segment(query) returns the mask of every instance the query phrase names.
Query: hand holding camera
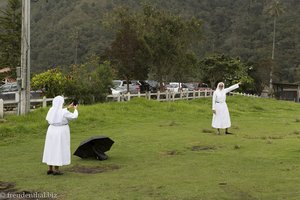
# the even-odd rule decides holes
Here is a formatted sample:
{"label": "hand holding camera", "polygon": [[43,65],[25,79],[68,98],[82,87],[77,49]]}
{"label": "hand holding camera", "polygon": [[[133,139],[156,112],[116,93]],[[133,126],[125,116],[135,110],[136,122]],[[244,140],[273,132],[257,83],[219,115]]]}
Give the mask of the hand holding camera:
{"label": "hand holding camera", "polygon": [[77,100],[73,100],[73,101],[68,107],[68,109],[71,108],[77,109],[79,102]]}

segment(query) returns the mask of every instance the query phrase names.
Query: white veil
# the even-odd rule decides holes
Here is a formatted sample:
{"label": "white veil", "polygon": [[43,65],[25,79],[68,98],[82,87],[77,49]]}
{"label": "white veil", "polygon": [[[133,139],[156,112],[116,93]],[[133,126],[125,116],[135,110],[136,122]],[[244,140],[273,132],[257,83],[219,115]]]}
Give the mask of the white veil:
{"label": "white veil", "polygon": [[47,114],[46,119],[47,120],[49,124],[62,123],[63,115],[64,112],[63,111],[64,98],[61,96],[57,96],[53,99],[52,106],[49,110]]}
{"label": "white veil", "polygon": [[[226,85],[222,82],[219,82],[215,91],[219,92],[223,90],[224,90],[225,86]],[[223,88],[224,89],[220,90],[219,87],[222,83],[223,84]]]}

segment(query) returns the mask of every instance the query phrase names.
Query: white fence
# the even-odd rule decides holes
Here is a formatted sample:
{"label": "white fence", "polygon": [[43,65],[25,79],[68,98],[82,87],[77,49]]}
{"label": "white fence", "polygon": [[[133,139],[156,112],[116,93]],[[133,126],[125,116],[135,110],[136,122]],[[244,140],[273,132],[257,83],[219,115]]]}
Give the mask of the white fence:
{"label": "white fence", "polygon": [[231,95],[235,96],[236,95],[249,97],[258,98],[262,98],[260,96],[252,94],[241,93],[237,92],[230,92]]}
{"label": "white fence", "polygon": [[[17,112],[18,104],[19,103],[18,99],[12,100],[8,100],[4,101],[3,99],[0,99],[0,119],[4,117],[4,112],[6,111],[15,112],[15,113]],[[35,106],[39,104],[40,105],[43,107],[47,107],[47,102],[51,101],[54,99],[52,98],[48,98],[44,97],[41,99],[31,99],[30,101],[31,107],[35,108]]]}
{"label": "white fence", "polygon": [[[203,90],[201,91],[189,91],[173,92],[169,91],[153,93],[149,92],[147,93],[129,94],[131,93],[116,95],[109,95],[107,96],[107,100],[111,100],[120,102],[121,101],[129,101],[133,98],[137,98],[136,97],[140,98],[153,99],[159,101],[166,101],[185,100],[201,98],[211,97],[213,94],[213,90]],[[16,99],[15,100],[11,100],[3,101],[3,99],[0,99],[0,118],[1,120],[4,116],[4,111],[16,109],[18,106],[18,95],[16,95]],[[51,101],[54,99],[52,98],[48,98],[44,97],[41,99],[31,99],[30,102],[33,108],[34,106],[38,104],[42,105],[42,107],[47,107],[47,102]],[[261,96],[242,93],[232,92],[229,94],[234,95],[239,95],[249,97],[259,98]],[[14,111],[17,112],[16,110]]]}
{"label": "white fence", "polygon": [[137,97],[140,98],[153,99],[159,101],[172,101],[186,99],[186,100],[191,99],[203,98],[207,97],[211,97],[213,93],[213,90],[203,90],[199,91],[185,91],[175,92],[169,91],[153,93],[149,92],[145,93],[140,93],[134,94],[126,93],[128,94],[109,95],[107,96],[107,100],[112,100],[120,102],[121,101],[129,101],[133,98]]}
{"label": "white fence", "polygon": [[[130,94],[132,93],[113,95],[108,95],[107,98],[108,102],[110,100],[121,102],[119,101],[129,101],[133,98],[137,97],[141,98],[152,99],[159,101],[171,101],[187,99],[195,99],[200,98],[211,97],[213,94],[213,90],[204,90],[200,91],[189,91],[173,92],[169,91],[153,93],[149,92],[148,93],[144,93]],[[256,98],[260,98],[260,96],[252,94],[241,93],[237,92],[230,92],[230,95],[236,96],[235,95],[250,97]]]}

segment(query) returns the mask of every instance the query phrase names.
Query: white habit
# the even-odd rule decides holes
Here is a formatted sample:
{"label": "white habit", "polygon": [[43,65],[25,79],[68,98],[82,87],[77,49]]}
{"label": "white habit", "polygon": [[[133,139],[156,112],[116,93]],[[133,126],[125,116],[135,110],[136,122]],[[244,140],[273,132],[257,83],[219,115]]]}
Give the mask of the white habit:
{"label": "white habit", "polygon": [[239,88],[239,84],[236,84],[228,88],[227,88],[220,90],[219,87],[219,83],[214,93],[213,92],[212,106],[212,110],[216,110],[214,111],[217,113],[213,114],[212,125],[213,128],[220,128],[225,129],[223,128],[228,128],[231,126],[231,122],[229,113],[228,108],[226,102],[226,93],[230,92],[235,89]]}
{"label": "white habit", "polygon": [[42,162],[48,164],[46,165],[59,166],[66,165],[70,164],[71,159],[70,148],[70,129],[68,124],[69,120],[76,119],[78,116],[78,112],[75,108],[74,113],[69,112],[67,109],[63,109],[64,98],[60,96],[56,96],[53,100],[52,106],[48,112],[46,119],[49,125],[46,136],[43,157]]}

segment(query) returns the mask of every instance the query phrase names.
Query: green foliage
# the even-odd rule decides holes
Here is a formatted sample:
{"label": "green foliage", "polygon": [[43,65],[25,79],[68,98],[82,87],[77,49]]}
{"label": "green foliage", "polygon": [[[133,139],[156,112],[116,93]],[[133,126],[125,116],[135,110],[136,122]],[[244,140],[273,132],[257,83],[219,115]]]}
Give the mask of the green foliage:
{"label": "green foliage", "polygon": [[174,66],[170,72],[170,77],[172,77],[174,81],[175,80],[176,80],[180,82],[197,81],[201,80],[202,77],[200,75],[201,71],[199,69],[197,65],[198,64],[198,60],[195,54],[190,52],[189,53],[178,55],[182,57],[177,59],[179,60],[178,61]]}
{"label": "green foliage", "polygon": [[109,57],[116,66],[120,78],[124,78],[128,80],[133,79],[147,79],[149,71],[152,77],[160,81],[178,80],[183,81],[189,80],[198,60],[190,47],[193,39],[194,44],[198,42],[202,23],[194,18],[185,18],[170,12],[165,12],[149,5],[144,5],[142,13],[141,11],[133,12],[126,7],[119,8],[111,18],[112,24],[117,30],[115,37],[108,52]]}
{"label": "green foliage", "polygon": [[66,95],[71,98],[75,98],[79,100],[83,104],[88,104],[101,101],[104,101],[109,91],[109,88],[112,87],[112,76],[113,76],[110,64],[109,62],[105,62],[101,64],[100,63],[99,57],[95,56],[91,56],[87,62],[83,64],[79,65],[73,65],[71,70],[68,75],[69,79],[66,89]]}
{"label": "green foliage", "polygon": [[20,66],[21,55],[21,0],[9,0],[6,9],[0,11],[0,68],[8,67],[12,68],[11,76],[16,77],[15,70],[16,67]]}
{"label": "green foliage", "polygon": [[53,97],[59,95],[64,95],[70,98],[75,98],[79,100],[81,104],[88,104],[101,101],[104,101],[109,91],[109,89],[112,85],[112,76],[113,76],[111,68],[110,63],[106,61],[100,65],[99,57],[95,56],[91,56],[86,63],[79,65],[75,65],[71,66],[71,69],[64,73],[58,68],[52,69],[42,73],[34,75],[31,81],[31,85],[33,89],[42,89],[47,97]]}
{"label": "green foliage", "polygon": [[[254,89],[258,95],[259,94],[263,91],[262,90],[269,87],[270,71],[271,66],[275,64],[274,63],[271,59],[265,59],[261,60],[256,63],[254,63],[253,67],[254,68],[249,71],[249,76],[253,78],[255,80],[253,84],[254,84]],[[275,72],[278,73],[278,71]]]}
{"label": "green foliage", "polygon": [[106,97],[110,91],[110,88],[113,87],[112,82],[113,75],[110,62],[108,61],[103,62],[103,63],[98,65],[96,69],[92,74],[92,79],[96,81],[93,84],[94,91],[95,95],[95,99],[97,102],[100,101],[104,101]]}
{"label": "green foliage", "polygon": [[31,84],[32,89],[37,90],[42,89],[46,97],[54,97],[58,95],[64,95],[65,93],[66,86],[68,82],[67,77],[63,74],[59,68],[53,68],[55,69],[46,70],[48,71],[38,74],[37,74],[32,77]]}
{"label": "green foliage", "polygon": [[132,79],[147,79],[149,58],[150,54],[146,44],[141,34],[139,34],[138,19],[136,15],[130,12],[128,8],[120,8],[114,12],[116,19],[113,23],[117,24],[118,29],[114,40],[111,44],[110,48],[107,53],[110,58],[112,63],[116,68],[118,75],[121,79],[131,80]]}
{"label": "green foliage", "polygon": [[[130,13],[146,12],[140,1],[132,0],[123,1],[119,0],[107,1],[83,0],[41,1],[32,1],[31,8],[31,70],[36,73],[55,66],[69,66],[75,63],[79,64],[84,63],[87,57],[93,54],[102,55],[115,39],[116,32],[121,27],[114,27],[108,30],[104,25],[109,23],[113,18],[109,19],[102,17],[112,12],[115,8],[125,4],[129,7]],[[202,33],[202,41],[186,37],[191,43],[189,48],[193,49],[187,54],[193,54],[200,60],[212,53],[226,54],[232,57],[240,57],[243,62],[253,65],[260,65],[261,60],[266,60],[271,57],[272,43],[273,17],[266,13],[271,3],[277,1],[263,0],[231,0],[213,1],[209,0],[193,1],[172,0],[166,1],[157,0],[147,1],[149,4],[160,11],[168,13],[188,19],[194,18],[204,22],[200,29]],[[274,81],[293,82],[299,79],[298,74],[293,72],[298,68],[300,51],[299,45],[300,25],[300,5],[298,0],[290,0],[288,1],[280,1],[286,12],[279,17],[276,22],[276,40],[275,44],[276,50],[274,60]],[[178,77],[178,71],[176,62],[165,79],[171,79],[175,76]],[[147,31],[147,27],[143,26],[144,16],[138,20],[139,25],[138,32]],[[0,55],[14,55],[5,53],[1,42],[0,49]],[[150,18],[156,18],[159,16],[151,16],[153,11],[149,10],[145,14]],[[6,2],[0,1],[0,10],[6,8]],[[194,78],[195,72],[189,77],[179,77],[188,80]],[[7,30],[0,27],[0,34]],[[20,53],[17,49],[14,53]],[[156,71],[151,74],[156,75]]]}
{"label": "green foliage", "polygon": [[283,14],[286,11],[284,11],[285,9],[282,4],[280,0],[272,0],[269,6],[266,7],[266,12],[271,16],[276,18]]}
{"label": "green foliage", "polygon": [[251,68],[252,67],[246,65],[238,58],[233,58],[229,56],[216,54],[215,55],[209,56],[203,59],[200,63],[200,68],[202,71],[203,78],[204,80],[208,80],[210,83],[212,88],[215,88],[216,84],[221,81],[225,83],[227,85],[231,85],[240,81],[244,83],[245,84],[250,84],[254,81],[253,80],[252,78],[248,76],[248,72]]}
{"label": "green foliage", "polygon": [[184,68],[186,77],[191,75],[191,70],[195,63],[195,58],[192,53],[190,53],[191,48],[190,47],[192,43],[199,43],[200,33],[202,22],[193,18],[186,18],[171,13],[163,11],[148,5],[146,5],[143,10],[143,22],[145,30],[144,33],[145,40],[151,52],[151,74],[160,82],[174,80],[175,77],[182,80],[186,78],[180,75]]}

